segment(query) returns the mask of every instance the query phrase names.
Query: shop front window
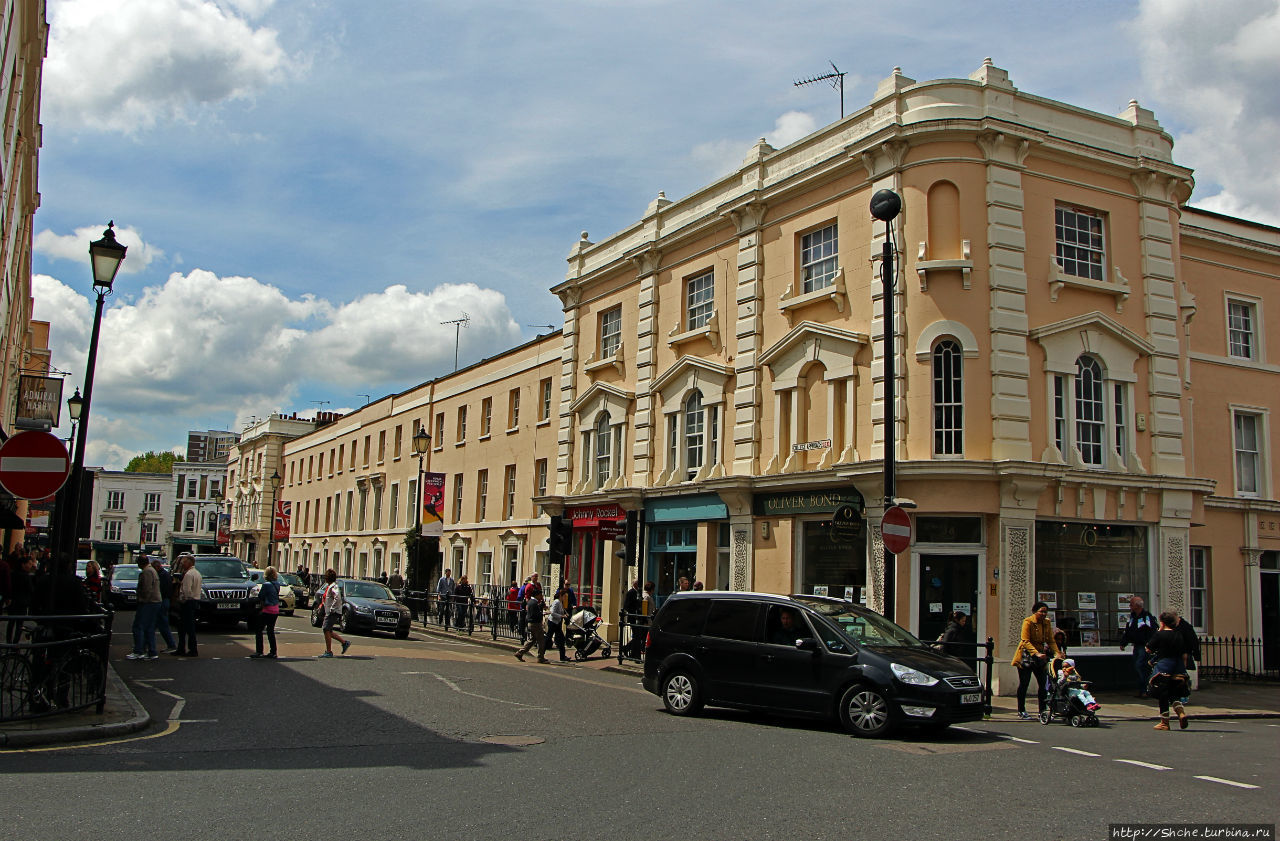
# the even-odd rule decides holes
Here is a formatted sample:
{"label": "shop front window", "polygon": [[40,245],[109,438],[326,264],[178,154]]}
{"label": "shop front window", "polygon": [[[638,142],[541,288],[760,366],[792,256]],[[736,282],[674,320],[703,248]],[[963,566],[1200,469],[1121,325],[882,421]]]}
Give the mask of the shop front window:
{"label": "shop front window", "polygon": [[865,604],[866,570],[866,554],[865,533],[860,524],[839,523],[831,519],[803,521],[801,530],[803,567],[801,574],[801,592],[807,594],[826,595]]}
{"label": "shop front window", "polygon": [[1068,646],[1117,645],[1129,613],[1128,600],[1131,595],[1141,596],[1152,610],[1146,527],[1079,523],[1039,522],[1036,526],[1035,569],[1035,600],[1049,604],[1050,620],[1065,633]]}
{"label": "shop front window", "polygon": [[675,591],[681,577],[688,578],[691,582],[696,581],[697,528],[694,524],[654,524],[650,529],[649,555],[651,560],[656,592],[661,599]]}

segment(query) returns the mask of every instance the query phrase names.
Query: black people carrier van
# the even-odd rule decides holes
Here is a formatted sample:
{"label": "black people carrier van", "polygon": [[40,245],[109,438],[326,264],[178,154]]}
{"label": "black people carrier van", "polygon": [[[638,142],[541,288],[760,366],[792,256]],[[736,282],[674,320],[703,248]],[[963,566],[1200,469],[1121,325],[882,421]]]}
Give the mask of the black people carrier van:
{"label": "black people carrier van", "polygon": [[819,717],[836,717],[854,735],[882,737],[899,725],[913,725],[940,732],[951,724],[983,718],[983,687],[973,671],[962,661],[937,652],[888,619],[853,603],[825,597],[706,591],[672,594],[657,613],[648,632],[643,684],[647,690],[661,697],[667,710],[676,715],[693,715],[705,704],[768,710]]}

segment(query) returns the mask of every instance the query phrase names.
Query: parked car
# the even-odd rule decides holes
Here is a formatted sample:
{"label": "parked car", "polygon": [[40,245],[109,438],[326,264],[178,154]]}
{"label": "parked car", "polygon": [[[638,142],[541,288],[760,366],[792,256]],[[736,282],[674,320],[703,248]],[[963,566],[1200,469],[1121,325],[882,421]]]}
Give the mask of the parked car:
{"label": "parked car", "polygon": [[[239,558],[227,555],[201,555],[191,555],[202,578],[202,591],[197,613],[197,620],[222,624],[233,624],[240,621],[248,621],[254,613],[250,599],[251,583],[244,564]],[[171,602],[171,608],[177,608],[177,600]]]}
{"label": "parked car", "polygon": [[[297,604],[296,596],[290,585],[283,581],[284,576],[280,575],[277,580],[280,586],[281,613],[293,617]],[[265,579],[264,571],[251,567],[248,571],[249,578],[252,584],[250,596],[255,598],[259,596],[262,584]]]}
{"label": "parked car", "polygon": [[[337,579],[334,586],[339,586],[343,595],[341,630],[345,633],[360,631],[392,631],[398,639],[406,639],[409,634],[411,618],[409,608],[397,602],[390,590],[379,582],[353,579]],[[320,627],[322,623],[320,612],[321,604],[317,594],[317,603],[313,605],[311,620],[313,626]]]}
{"label": "parked car", "polygon": [[656,614],[648,632],[643,686],[661,697],[667,710],[676,715],[694,715],[706,704],[833,718],[857,736],[882,737],[903,724],[937,732],[954,723],[981,720],[984,710],[982,684],[964,662],[933,650],[887,618],[853,603],[824,597],[710,591],[673,594]]}
{"label": "parked car", "polygon": [[302,580],[299,576],[293,573],[282,573],[278,576],[282,586],[287,584],[292,591],[296,601],[296,608],[308,609],[310,603],[310,589]]}
{"label": "parked car", "polygon": [[113,608],[118,609],[135,609],[137,604],[137,587],[140,568],[137,564],[118,563],[111,570],[109,585],[110,601]]}

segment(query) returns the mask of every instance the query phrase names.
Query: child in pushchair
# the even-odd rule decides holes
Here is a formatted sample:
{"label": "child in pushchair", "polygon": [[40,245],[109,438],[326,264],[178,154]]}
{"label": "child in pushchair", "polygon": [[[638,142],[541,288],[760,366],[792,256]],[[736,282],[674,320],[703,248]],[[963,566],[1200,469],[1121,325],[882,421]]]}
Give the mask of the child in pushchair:
{"label": "child in pushchair", "polygon": [[1097,712],[1101,707],[1088,690],[1088,683],[1083,681],[1072,659],[1054,659],[1053,664],[1053,676],[1047,679],[1048,701],[1045,709],[1040,712],[1039,721],[1046,725],[1055,719],[1065,721],[1075,727],[1098,726]]}
{"label": "child in pushchair", "polygon": [[582,607],[571,616],[566,632],[566,641],[574,650],[574,657],[581,662],[599,651],[601,656],[606,658],[611,655],[612,646],[599,635],[598,628],[603,620],[589,607]]}

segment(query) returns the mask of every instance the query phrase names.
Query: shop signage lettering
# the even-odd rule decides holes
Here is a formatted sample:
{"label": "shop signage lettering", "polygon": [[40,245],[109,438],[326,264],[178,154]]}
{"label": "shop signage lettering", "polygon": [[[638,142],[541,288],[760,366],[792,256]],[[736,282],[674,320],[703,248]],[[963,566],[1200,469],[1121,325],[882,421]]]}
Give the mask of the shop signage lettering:
{"label": "shop signage lettering", "polygon": [[832,439],[821,440],[792,444],[792,452],[799,452],[828,449],[832,447]]}
{"label": "shop signage lettering", "polygon": [[802,493],[770,494],[758,495],[754,497],[754,513],[758,516],[765,516],[818,513],[834,513],[841,505],[849,505],[860,511],[863,506],[863,500],[856,490],[849,491],[818,491]]}
{"label": "shop signage lettering", "polygon": [[614,520],[625,517],[619,505],[589,506],[570,507],[570,518],[576,521],[581,520],[587,521],[592,520]]}

